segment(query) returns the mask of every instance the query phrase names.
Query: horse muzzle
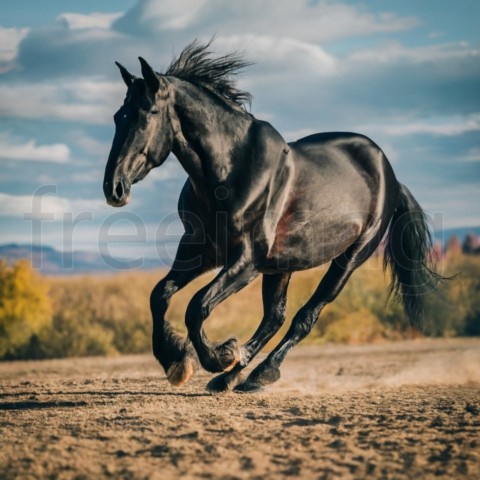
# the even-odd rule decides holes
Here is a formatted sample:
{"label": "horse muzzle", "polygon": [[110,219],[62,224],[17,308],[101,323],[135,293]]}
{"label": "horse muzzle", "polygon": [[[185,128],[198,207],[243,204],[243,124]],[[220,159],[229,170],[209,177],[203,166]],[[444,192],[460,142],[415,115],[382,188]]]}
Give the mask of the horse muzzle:
{"label": "horse muzzle", "polygon": [[130,189],[130,185],[126,183],[123,179],[118,179],[111,182],[105,181],[103,186],[104,190],[105,197],[108,204],[114,207],[121,207],[127,204],[131,197]]}

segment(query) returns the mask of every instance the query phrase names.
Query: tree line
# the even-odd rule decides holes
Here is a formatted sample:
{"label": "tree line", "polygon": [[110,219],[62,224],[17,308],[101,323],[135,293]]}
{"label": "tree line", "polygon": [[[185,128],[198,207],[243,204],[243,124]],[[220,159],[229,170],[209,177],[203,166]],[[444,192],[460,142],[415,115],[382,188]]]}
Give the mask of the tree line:
{"label": "tree line", "polygon": [[[0,359],[7,360],[138,353],[150,351],[151,319],[149,308],[149,294],[155,284],[166,272],[145,272],[123,273],[101,276],[45,277],[34,271],[27,260],[21,260],[12,265],[0,260]],[[420,334],[434,336],[465,336],[480,335],[480,255],[466,255],[461,249],[452,249],[441,259],[440,268],[444,275],[457,275],[443,283],[427,297],[423,332],[414,332],[409,325],[401,306],[394,302],[387,302],[388,272],[384,274],[379,257],[372,258],[355,273],[337,300],[326,308],[306,342],[315,343],[335,342],[358,343],[388,341]],[[262,315],[260,282],[258,280],[216,308],[206,323],[207,333],[216,341],[235,333],[244,342],[257,327]],[[272,347],[284,333],[292,316],[307,300],[317,285],[326,267],[294,274],[289,292],[286,324],[266,348]],[[202,277],[174,296],[167,316],[180,331],[185,333],[184,316],[186,306],[193,295],[209,278]]]}

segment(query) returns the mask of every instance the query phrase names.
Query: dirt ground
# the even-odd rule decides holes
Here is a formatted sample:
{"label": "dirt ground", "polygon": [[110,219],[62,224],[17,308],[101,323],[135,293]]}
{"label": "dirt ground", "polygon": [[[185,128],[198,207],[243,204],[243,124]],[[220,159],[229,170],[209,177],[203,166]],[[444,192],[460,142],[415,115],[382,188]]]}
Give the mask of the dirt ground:
{"label": "dirt ground", "polygon": [[297,348],[285,363],[280,381],[262,393],[212,395],[204,390],[210,375],[198,373],[191,383],[180,389],[172,388],[151,356],[134,356],[6,363],[0,364],[0,478],[187,478],[257,479],[284,478],[480,478],[480,340],[453,339],[449,340],[423,340],[368,346],[310,346]]}

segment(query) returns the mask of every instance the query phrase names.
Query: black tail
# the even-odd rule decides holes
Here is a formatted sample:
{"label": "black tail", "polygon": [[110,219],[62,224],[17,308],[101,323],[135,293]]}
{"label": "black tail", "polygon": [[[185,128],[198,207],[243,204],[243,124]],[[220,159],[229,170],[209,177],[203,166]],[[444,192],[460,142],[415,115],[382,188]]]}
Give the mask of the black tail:
{"label": "black tail", "polygon": [[435,262],[432,258],[432,240],[424,212],[411,193],[404,185],[400,185],[400,194],[397,207],[390,223],[384,257],[384,268],[390,266],[392,274],[392,281],[390,287],[390,295],[402,300],[407,315],[412,325],[419,327],[424,311],[424,305],[425,295],[433,290],[442,278],[429,264]]}

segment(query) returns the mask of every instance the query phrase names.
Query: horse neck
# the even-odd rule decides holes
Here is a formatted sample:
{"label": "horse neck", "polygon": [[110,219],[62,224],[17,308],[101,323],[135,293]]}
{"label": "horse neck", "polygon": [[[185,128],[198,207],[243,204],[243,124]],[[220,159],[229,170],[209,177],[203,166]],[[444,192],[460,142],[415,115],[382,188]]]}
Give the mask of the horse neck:
{"label": "horse neck", "polygon": [[201,184],[220,183],[227,177],[231,167],[231,160],[233,149],[246,138],[252,118],[238,107],[230,105],[225,101],[214,94],[190,83],[175,79],[173,83],[174,97],[171,119],[174,131],[174,141],[172,150],[194,183]]}

